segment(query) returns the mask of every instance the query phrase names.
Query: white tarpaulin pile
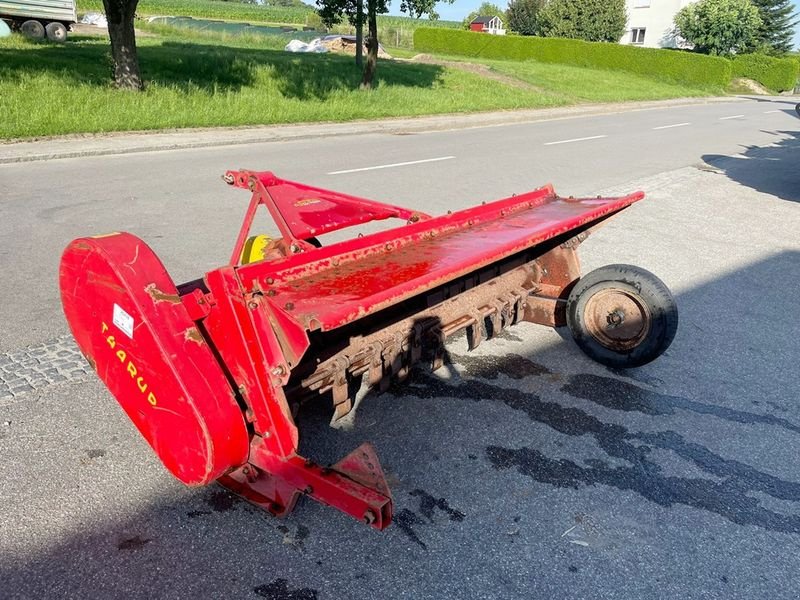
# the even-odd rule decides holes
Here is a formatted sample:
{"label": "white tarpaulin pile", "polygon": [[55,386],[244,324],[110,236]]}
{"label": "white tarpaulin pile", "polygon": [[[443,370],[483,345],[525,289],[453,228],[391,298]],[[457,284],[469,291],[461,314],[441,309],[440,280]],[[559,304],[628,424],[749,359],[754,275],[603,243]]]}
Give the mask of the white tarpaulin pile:
{"label": "white tarpaulin pile", "polygon": [[291,40],[285,47],[285,51],[297,53],[323,53],[328,52],[327,47],[322,42],[321,38],[317,38],[308,43],[303,42],[295,39]]}
{"label": "white tarpaulin pile", "polygon": [[107,28],[108,25],[107,20],[104,14],[95,12],[90,12],[85,14],[82,18],[80,22],[83,24],[87,24],[92,25],[98,27]]}

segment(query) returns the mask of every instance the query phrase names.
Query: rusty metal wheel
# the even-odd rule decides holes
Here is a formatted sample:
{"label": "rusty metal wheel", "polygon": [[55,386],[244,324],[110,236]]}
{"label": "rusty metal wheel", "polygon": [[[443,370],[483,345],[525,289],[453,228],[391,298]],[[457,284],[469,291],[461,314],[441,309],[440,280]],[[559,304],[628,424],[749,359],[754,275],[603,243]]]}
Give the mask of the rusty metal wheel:
{"label": "rusty metal wheel", "polygon": [[657,358],[669,347],[676,333],[678,320],[677,305],[670,291],[662,281],[646,270],[627,265],[610,265],[593,271],[580,279],[569,295],[566,308],[567,323],[578,346],[590,357],[604,365],[617,368],[626,368],[640,366]]}

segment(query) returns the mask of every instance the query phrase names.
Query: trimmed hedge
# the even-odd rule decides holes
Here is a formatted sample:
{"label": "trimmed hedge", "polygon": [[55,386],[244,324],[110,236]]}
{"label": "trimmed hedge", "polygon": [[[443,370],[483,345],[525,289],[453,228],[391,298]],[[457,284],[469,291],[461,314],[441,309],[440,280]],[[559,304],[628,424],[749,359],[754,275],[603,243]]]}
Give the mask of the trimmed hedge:
{"label": "trimmed hedge", "polygon": [[609,70],[626,71],[655,79],[702,87],[726,88],[732,79],[732,62],[724,58],[673,50],[642,48],[613,43],[589,42],[580,40],[526,36],[498,36],[475,32],[426,28],[419,28],[414,35],[414,47],[416,51],[505,60],[530,60]]}
{"label": "trimmed hedge", "polygon": [[798,72],[800,65],[794,58],[776,58],[761,54],[746,54],[735,56],[732,60],[734,77],[745,77],[756,81],[772,90],[780,92],[794,89],[798,79]]}

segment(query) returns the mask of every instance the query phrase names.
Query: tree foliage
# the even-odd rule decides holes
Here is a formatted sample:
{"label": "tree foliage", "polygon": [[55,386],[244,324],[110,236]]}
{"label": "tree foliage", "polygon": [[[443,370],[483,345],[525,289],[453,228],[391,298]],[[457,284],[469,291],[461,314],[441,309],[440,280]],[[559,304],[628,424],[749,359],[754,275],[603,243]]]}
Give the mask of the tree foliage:
{"label": "tree foliage", "polygon": [[618,42],[624,33],[627,22],[627,16],[625,8],[625,0],[549,0],[538,13],[537,20],[538,33],[543,36],[579,39],[590,41]]}
{"label": "tree foliage", "polygon": [[498,6],[490,2],[483,2],[478,8],[467,15],[463,21],[463,25],[464,29],[470,29],[470,23],[476,18],[480,16],[500,17],[501,20],[506,20],[506,13]]}
{"label": "tree foliage", "polygon": [[522,35],[539,35],[538,20],[538,14],[547,2],[547,0],[510,0],[507,12],[507,28]]}
{"label": "tree foliage", "polygon": [[777,54],[783,54],[792,50],[793,46],[794,29],[798,23],[798,19],[794,12],[794,8],[790,0],[751,0],[758,10],[762,23],[756,35],[757,39],[753,50]]}
{"label": "tree foliage", "polygon": [[694,46],[696,51],[707,54],[725,56],[736,54],[751,48],[756,44],[758,32],[763,23],[758,10],[751,0],[701,0],[682,9],[675,16],[675,23],[678,34]]}
{"label": "tree foliage", "polygon": [[[366,19],[368,27],[367,46],[367,60],[363,68],[362,87],[367,88],[372,87],[377,66],[378,48],[377,15],[387,13],[390,0],[316,0],[319,14],[324,24],[330,27],[346,18],[358,28],[362,7],[366,6]],[[414,18],[418,18],[424,15],[437,20],[439,16],[435,9],[437,0],[401,0],[400,10]],[[455,0],[438,0],[449,4]]]}

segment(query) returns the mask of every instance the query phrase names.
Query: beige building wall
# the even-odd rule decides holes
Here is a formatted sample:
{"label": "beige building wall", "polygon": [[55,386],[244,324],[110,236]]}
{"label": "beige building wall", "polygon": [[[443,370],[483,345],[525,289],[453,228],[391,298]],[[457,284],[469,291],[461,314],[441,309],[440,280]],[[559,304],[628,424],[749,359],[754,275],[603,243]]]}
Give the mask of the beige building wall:
{"label": "beige building wall", "polygon": [[698,0],[626,0],[628,19],[627,29],[619,43],[630,44],[656,48],[671,47],[676,47],[680,46],[680,40],[675,38],[673,31],[675,14],[683,7]]}

